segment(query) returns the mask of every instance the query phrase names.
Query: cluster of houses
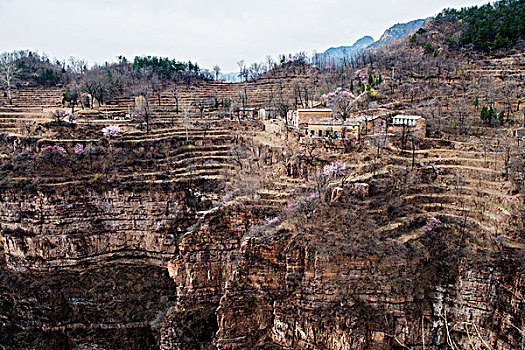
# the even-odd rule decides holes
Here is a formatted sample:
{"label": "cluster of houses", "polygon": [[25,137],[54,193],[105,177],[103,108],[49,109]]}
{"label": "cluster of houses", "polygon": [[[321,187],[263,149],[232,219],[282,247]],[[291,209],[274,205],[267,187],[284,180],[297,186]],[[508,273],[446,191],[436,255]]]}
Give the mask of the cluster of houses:
{"label": "cluster of houses", "polygon": [[386,115],[360,116],[342,120],[333,117],[332,109],[326,108],[310,108],[308,109],[297,109],[288,113],[288,123],[292,125],[300,132],[303,137],[312,138],[320,138],[338,140],[359,140],[362,136],[380,134],[409,132],[415,136],[421,137],[425,137],[426,124],[425,119],[420,116],[414,115],[396,115],[392,117]]}
{"label": "cluster of houses", "polygon": [[[426,122],[423,117],[416,115],[409,115],[401,114],[392,116],[392,114],[365,115],[348,118],[345,120],[335,118],[332,109],[319,106],[318,107],[299,109],[289,111],[286,117],[287,125],[292,126],[300,133],[303,138],[316,139],[343,140],[359,140],[365,136],[383,134],[398,134],[409,133],[417,137],[424,137],[426,132]],[[268,122],[278,117],[276,110],[271,108],[262,109],[248,108],[244,108],[238,112],[242,118],[257,119],[265,122],[268,131],[277,133],[283,130],[284,125],[274,124]]]}

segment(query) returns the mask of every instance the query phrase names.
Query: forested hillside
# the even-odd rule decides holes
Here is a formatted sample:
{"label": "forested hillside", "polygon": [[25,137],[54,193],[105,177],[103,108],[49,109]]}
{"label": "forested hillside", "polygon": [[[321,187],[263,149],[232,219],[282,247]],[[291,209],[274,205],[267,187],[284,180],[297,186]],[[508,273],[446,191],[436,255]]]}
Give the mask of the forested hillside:
{"label": "forested hillside", "polygon": [[492,4],[488,4],[480,7],[476,6],[459,10],[455,9],[446,9],[436,17],[436,22],[447,17],[463,21],[467,26],[466,30],[464,31],[458,44],[464,47],[470,45],[477,49],[486,51],[488,50],[502,48],[509,48],[518,41],[524,39],[525,35],[525,0],[503,0]]}

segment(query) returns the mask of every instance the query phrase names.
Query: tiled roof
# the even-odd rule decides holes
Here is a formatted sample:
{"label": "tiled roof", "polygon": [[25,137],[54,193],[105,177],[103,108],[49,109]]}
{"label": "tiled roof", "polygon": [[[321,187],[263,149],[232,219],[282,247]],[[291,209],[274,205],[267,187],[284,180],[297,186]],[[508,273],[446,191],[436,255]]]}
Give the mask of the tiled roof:
{"label": "tiled roof", "polygon": [[316,120],[310,120],[309,123],[311,125],[328,125],[347,126],[353,126],[360,125],[359,121],[351,120],[343,121],[330,118],[324,118],[326,119]]}
{"label": "tiled roof", "polygon": [[309,109],[297,109],[298,112],[332,112],[332,109],[326,108],[313,108]]}
{"label": "tiled roof", "polygon": [[392,118],[395,118],[409,120],[417,120],[422,118],[421,116],[413,115],[397,115]]}

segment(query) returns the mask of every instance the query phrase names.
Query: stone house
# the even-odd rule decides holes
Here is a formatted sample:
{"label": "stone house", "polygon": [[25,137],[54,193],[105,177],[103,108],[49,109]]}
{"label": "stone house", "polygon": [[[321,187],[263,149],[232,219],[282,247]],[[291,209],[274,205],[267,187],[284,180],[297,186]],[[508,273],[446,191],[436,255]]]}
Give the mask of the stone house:
{"label": "stone house", "polygon": [[239,108],[238,113],[239,117],[249,119],[255,119],[257,112],[255,108]]}
{"label": "stone house", "polygon": [[307,127],[310,121],[315,121],[323,119],[331,118],[332,114],[332,109],[328,108],[312,108],[308,109],[299,109],[292,111],[288,112],[288,120],[294,127],[299,129],[303,129]]}
{"label": "stone house", "polygon": [[425,119],[420,116],[412,115],[398,115],[393,117],[392,122],[389,126],[388,129],[389,132],[398,133],[402,133],[404,129],[407,132],[412,132],[416,136],[421,137],[425,137],[426,133],[426,123]]}
{"label": "stone house", "polygon": [[276,108],[270,108],[266,107],[258,110],[257,115],[258,113],[258,119],[262,121],[273,119],[275,119],[277,116],[278,112]]}
{"label": "stone house", "polygon": [[330,118],[326,118],[309,122],[306,130],[304,136],[312,138],[328,138],[336,140],[346,140],[351,139],[358,140],[360,136],[360,130],[361,124],[359,121],[351,120],[343,121]]}
{"label": "stone house", "polygon": [[362,135],[370,135],[382,133],[387,133],[388,121],[386,116],[367,116],[362,126],[361,131]]}

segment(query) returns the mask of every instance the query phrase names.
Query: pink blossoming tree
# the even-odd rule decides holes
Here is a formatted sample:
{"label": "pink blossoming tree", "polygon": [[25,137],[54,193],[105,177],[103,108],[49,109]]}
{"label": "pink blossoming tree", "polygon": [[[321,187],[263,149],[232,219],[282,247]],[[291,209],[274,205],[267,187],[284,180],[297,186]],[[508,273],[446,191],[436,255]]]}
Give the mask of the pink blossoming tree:
{"label": "pink blossoming tree", "polygon": [[84,151],[84,145],[79,143],[75,145],[74,150],[75,154],[80,155],[78,154],[82,154]]}
{"label": "pink blossoming tree", "polygon": [[332,107],[334,111],[343,121],[347,119],[350,113],[351,108],[352,104],[356,97],[349,91],[338,87],[335,91],[325,94],[321,96],[323,101],[327,106]]}
{"label": "pink blossoming tree", "polygon": [[102,129],[102,134],[103,132],[104,136],[112,138],[115,137],[119,136],[121,134],[121,130],[119,126],[120,125],[110,125]]}
{"label": "pink blossoming tree", "polygon": [[324,176],[325,176],[329,179],[340,178],[340,177],[348,175],[349,170],[346,164],[340,160],[338,160],[334,162],[325,166],[324,167],[322,171]]}

